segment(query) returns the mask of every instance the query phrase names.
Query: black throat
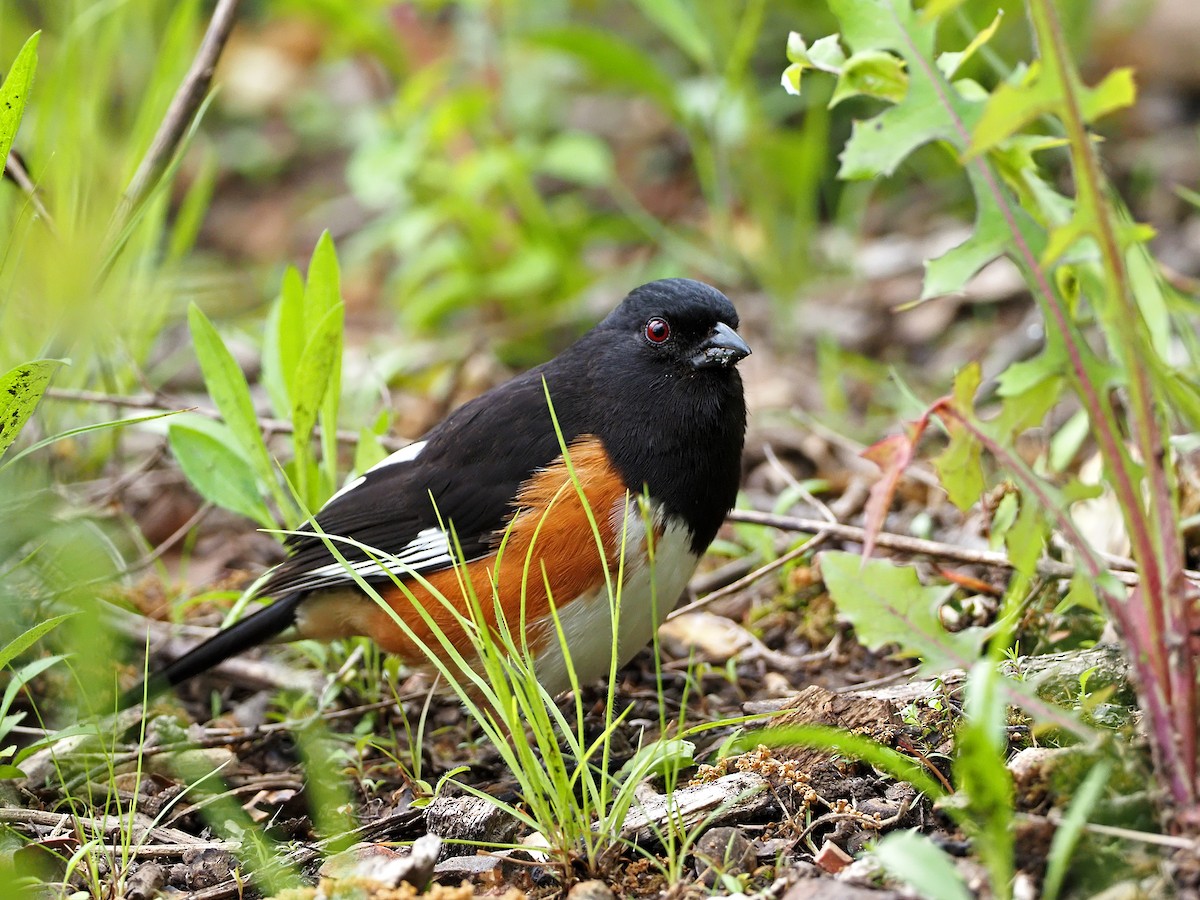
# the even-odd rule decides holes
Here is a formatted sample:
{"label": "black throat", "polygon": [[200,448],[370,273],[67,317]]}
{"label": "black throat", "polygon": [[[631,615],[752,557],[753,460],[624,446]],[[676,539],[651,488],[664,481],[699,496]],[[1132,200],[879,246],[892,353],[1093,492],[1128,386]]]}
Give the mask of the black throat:
{"label": "black throat", "polygon": [[647,493],[668,515],[681,519],[690,529],[692,550],[700,555],[708,547],[736,500],[740,479],[746,417],[742,381],[733,367],[681,373],[677,370],[662,372],[648,385],[644,373],[627,380],[610,372],[602,381],[602,394],[596,399],[597,433],[630,491]]}

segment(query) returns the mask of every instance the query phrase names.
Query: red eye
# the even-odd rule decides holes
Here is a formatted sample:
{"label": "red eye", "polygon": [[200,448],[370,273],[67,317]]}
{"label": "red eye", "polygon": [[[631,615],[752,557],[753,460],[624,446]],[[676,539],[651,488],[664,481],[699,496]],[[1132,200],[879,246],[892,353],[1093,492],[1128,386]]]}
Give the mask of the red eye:
{"label": "red eye", "polygon": [[654,317],[647,322],[645,328],[645,336],[651,343],[660,344],[666,341],[670,336],[671,332],[669,324],[665,319],[658,317]]}

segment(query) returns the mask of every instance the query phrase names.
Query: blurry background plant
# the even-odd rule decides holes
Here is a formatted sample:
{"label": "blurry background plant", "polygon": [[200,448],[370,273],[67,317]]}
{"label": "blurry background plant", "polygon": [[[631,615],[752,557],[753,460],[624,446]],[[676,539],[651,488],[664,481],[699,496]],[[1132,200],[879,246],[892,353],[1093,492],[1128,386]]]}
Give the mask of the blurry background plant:
{"label": "blurry background plant", "polygon": [[[458,402],[562,346],[639,280],[682,272],[713,280],[736,297],[757,350],[746,366],[757,428],[779,440],[780,456],[814,493],[854,486],[838,458],[812,455],[809,428],[834,447],[869,441],[923,412],[967,360],[982,359],[982,399],[1002,396],[1020,435],[1011,460],[1034,459],[1037,477],[1060,482],[1088,474],[1089,424],[1108,414],[1066,393],[1058,356],[1041,354],[1042,315],[1015,269],[992,265],[960,295],[894,312],[923,294],[919,264],[975,233],[979,262],[991,257],[996,220],[976,215],[979,182],[941,142],[856,141],[881,157],[838,158],[853,126],[940,77],[849,26],[859,4],[800,0],[458,3],[327,0],[245,1],[216,75],[220,90],[144,202],[129,208],[125,196],[214,9],[200,0],[7,1],[0,19],[0,70],[40,28],[39,65],[16,144],[21,160],[0,189],[0,373],[35,358],[69,358],[11,455],[48,436],[151,410],[201,406],[204,414],[74,435],[0,471],[4,521],[19,523],[0,532],[0,647],[65,605],[86,610],[43,638],[71,656],[76,681],[99,694],[110,675],[96,596],[120,578],[123,598],[158,616],[182,614],[169,595],[219,584],[224,571],[265,565],[278,547],[227,538],[247,522],[220,519],[220,507],[263,525],[291,525],[384,451],[384,432],[414,437]],[[1153,377],[1176,431],[1195,430],[1195,308],[1187,278],[1200,270],[1187,241],[1194,212],[1173,190],[1200,182],[1189,98],[1200,77],[1168,92],[1124,123],[1135,138],[1105,146],[1136,217],[1161,227],[1154,250],[1178,272],[1165,288],[1139,246],[1129,245],[1131,280],[1152,304]],[[1018,483],[998,485],[962,520],[932,491],[887,521],[892,529],[990,543],[1023,567],[1004,603],[1027,611],[1015,639],[1042,650],[1090,643],[1103,625],[1092,581],[1082,576],[1064,597],[1027,571],[1048,531]],[[919,59],[943,58],[973,109],[1000,84],[1020,84],[1032,56],[1023,3],[926,3],[942,20]],[[1042,114],[974,150],[1047,233],[1063,223],[1072,190],[1064,127]],[[1100,54],[1103,68],[1128,51],[1089,0],[1055,3],[1065,40],[1079,60]],[[1064,247],[1061,290],[1089,336],[1135,332],[1080,301],[1106,284],[1082,246]],[[953,451],[941,461],[952,496],[969,506],[979,495],[978,450],[952,422]],[[808,40],[790,45],[794,64],[836,72],[851,91],[809,71],[799,98],[779,89],[781,54],[789,30]],[[777,536],[745,525],[721,549],[771,558],[780,548]],[[760,473],[747,484],[750,501],[785,513],[798,497]],[[965,370],[950,409],[970,416],[976,370]],[[1122,515],[1111,505],[1073,513],[1103,533]],[[1178,525],[1194,534],[1198,514],[1180,473]],[[958,289],[974,270],[963,250],[938,290]],[[1162,77],[1167,41],[1137,63]],[[199,496],[189,494],[176,467],[159,465],[167,445]],[[813,39],[842,29],[841,58]],[[1171,447],[1186,462],[1195,439],[1176,434]],[[366,437],[353,458],[336,429]],[[1105,471],[1139,475],[1130,458]],[[47,707],[48,725],[73,712]],[[1088,376],[1107,393],[1108,370]],[[1174,492],[1149,495],[1174,510]],[[807,563],[783,573],[812,578]],[[1155,135],[1146,153],[1136,129]]]}

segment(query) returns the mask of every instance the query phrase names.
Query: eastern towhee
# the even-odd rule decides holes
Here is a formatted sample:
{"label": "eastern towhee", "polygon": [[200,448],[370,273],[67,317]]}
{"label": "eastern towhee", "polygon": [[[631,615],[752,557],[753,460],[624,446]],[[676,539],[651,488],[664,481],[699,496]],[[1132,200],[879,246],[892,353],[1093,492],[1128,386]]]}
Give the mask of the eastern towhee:
{"label": "eastern towhee", "polygon": [[[463,405],[417,441],[396,452],[339,490],[301,531],[288,538],[289,557],[270,573],[256,593],[275,600],[151,675],[151,690],[178,684],[246,649],[271,639],[333,639],[362,634],[414,666],[427,662],[414,637],[435,649],[442,645],[412,603],[420,603],[454,646],[471,657],[471,638],[434,589],[469,618],[468,579],[491,626],[500,608],[512,633],[527,637],[538,679],[552,695],[572,686],[551,609],[553,602],[579,683],[608,674],[612,653],[612,627],[605,565],[614,583],[624,547],[617,662],[622,665],[644,646],[677,599],[736,499],[746,420],[743,387],[735,365],[751,351],[735,330],[738,314],[722,292],[699,282],[677,277],[639,286],[607,317],[559,356]],[[375,600],[363,592],[350,570],[369,583],[414,632],[408,636]]]}

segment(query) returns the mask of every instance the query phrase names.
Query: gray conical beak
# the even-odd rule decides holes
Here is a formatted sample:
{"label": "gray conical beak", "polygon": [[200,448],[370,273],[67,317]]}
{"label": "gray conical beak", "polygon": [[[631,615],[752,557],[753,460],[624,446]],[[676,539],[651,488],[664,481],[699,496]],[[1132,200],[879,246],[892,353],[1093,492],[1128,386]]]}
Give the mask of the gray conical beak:
{"label": "gray conical beak", "polygon": [[697,368],[720,367],[730,367],[750,354],[751,350],[744,340],[731,328],[723,323],[718,323],[710,334],[701,344],[697,353],[692,356],[690,362]]}

